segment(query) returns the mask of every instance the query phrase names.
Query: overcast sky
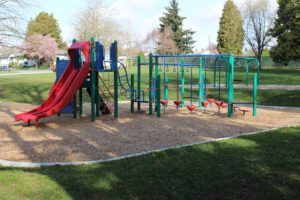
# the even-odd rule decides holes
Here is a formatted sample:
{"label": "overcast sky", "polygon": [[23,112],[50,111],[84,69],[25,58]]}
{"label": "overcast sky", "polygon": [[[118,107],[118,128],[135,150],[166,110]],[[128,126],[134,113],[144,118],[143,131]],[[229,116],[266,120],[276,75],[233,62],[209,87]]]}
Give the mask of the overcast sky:
{"label": "overcast sky", "polygon": [[[106,6],[114,10],[115,15],[112,17],[124,28],[130,29],[131,32],[136,38],[141,39],[145,38],[146,34],[159,25],[159,18],[165,10],[164,8],[169,5],[169,0],[106,0]],[[180,14],[187,18],[184,23],[185,28],[190,28],[196,32],[194,38],[197,42],[195,46],[196,49],[201,49],[208,46],[208,39],[210,35],[211,41],[212,42],[216,43],[219,19],[221,17],[224,4],[226,0],[178,0],[181,10]],[[76,17],[76,13],[84,6],[84,0],[38,0],[38,7],[31,13],[33,18],[39,11],[46,11],[52,13],[59,23],[62,30],[62,36],[66,41],[70,42],[75,35],[72,26]],[[243,6],[244,0],[234,0],[239,7]],[[271,0],[274,7],[276,4],[276,0]]]}

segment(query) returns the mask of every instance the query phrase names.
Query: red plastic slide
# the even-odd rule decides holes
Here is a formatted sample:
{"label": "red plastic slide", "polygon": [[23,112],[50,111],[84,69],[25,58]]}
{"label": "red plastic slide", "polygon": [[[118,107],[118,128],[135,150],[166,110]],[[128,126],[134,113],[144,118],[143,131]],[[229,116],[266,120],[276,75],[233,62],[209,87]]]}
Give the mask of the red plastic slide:
{"label": "red plastic slide", "polygon": [[[41,105],[34,109],[28,112],[16,115],[15,118],[16,121],[22,121],[27,123],[31,121],[38,121],[39,119],[51,116],[61,111],[66,105],[70,103],[72,99],[86,78],[90,70],[90,42],[79,42],[74,44],[68,49],[68,53],[70,58],[70,62],[67,68],[62,76],[52,90],[49,95],[48,99],[44,101]],[[78,52],[78,48],[82,52],[85,57],[85,61],[83,65],[80,69],[75,69],[75,61],[76,49]]]}

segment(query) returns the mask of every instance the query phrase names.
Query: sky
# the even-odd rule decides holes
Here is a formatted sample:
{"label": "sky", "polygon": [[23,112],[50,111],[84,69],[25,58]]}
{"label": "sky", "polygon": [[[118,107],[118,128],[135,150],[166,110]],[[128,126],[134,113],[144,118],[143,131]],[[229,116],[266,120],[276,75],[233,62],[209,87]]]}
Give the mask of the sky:
{"label": "sky", "polygon": [[[165,7],[169,5],[169,0],[105,0],[105,5],[107,9],[111,9],[115,12],[112,17],[122,28],[130,31],[134,38],[142,40],[154,28],[159,26],[159,18],[165,10]],[[186,17],[183,26],[197,32],[194,35],[194,40],[196,40],[195,49],[200,50],[207,47],[210,39],[212,43],[216,43],[217,34],[219,26],[219,20],[222,14],[223,7],[226,0],[178,0],[179,6],[181,8],[180,15]],[[74,22],[76,18],[76,14],[84,6],[85,0],[37,0],[37,7],[30,12],[31,17],[33,18],[41,11],[45,11],[53,14],[58,21],[61,29],[63,38],[69,43],[75,36],[73,28]],[[234,0],[238,7],[242,7],[245,0]],[[276,0],[271,0],[272,6],[276,6]]]}

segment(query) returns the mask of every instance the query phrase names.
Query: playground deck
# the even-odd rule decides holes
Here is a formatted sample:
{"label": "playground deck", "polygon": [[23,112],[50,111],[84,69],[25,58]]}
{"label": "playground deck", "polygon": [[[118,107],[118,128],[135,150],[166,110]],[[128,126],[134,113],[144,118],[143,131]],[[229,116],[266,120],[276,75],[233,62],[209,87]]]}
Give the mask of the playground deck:
{"label": "playground deck", "polygon": [[[243,116],[241,112],[236,112],[232,118],[227,118],[224,109],[219,117],[216,113],[216,108],[209,109],[205,114],[197,108],[196,112],[191,113],[184,109],[177,113],[175,108],[168,108],[161,118],[154,116],[150,116],[144,113],[134,114],[130,114],[129,109],[129,105],[125,103],[120,104],[121,115],[118,120],[114,120],[112,115],[99,117],[95,122],[90,122],[90,116],[88,112],[79,120],[73,120],[71,116],[67,115],[60,117],[54,116],[40,121],[40,127],[23,127],[21,123],[13,121],[13,116],[17,114],[33,108],[34,105],[13,103],[0,102],[0,159],[15,161],[50,162],[83,161],[105,159],[137,153],[180,145],[212,140],[212,139],[233,136],[238,134],[297,124],[300,124],[300,108],[258,108],[258,116],[254,119],[250,113]],[[85,111],[89,111],[88,105],[85,105]]]}

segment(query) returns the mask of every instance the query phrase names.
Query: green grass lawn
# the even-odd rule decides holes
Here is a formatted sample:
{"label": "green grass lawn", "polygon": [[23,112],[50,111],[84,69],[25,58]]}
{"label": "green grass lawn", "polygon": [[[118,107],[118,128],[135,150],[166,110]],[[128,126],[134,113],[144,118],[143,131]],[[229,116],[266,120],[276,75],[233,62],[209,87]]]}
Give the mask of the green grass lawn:
{"label": "green grass lawn", "polygon": [[49,91],[55,79],[55,73],[51,73],[49,74],[41,74],[25,75],[3,76],[0,77],[0,100],[3,101],[24,102],[26,103],[39,104],[48,97]]}
{"label": "green grass lawn", "polygon": [[154,200],[169,199],[263,199],[298,199],[300,194],[300,127],[282,129],[268,133],[241,137],[233,139],[165,151],[138,157],[100,164],[62,167],[46,167],[35,169],[0,168],[0,191],[1,199],[86,199],[119,199],[126,200],[139,199],[143,200],[150,199]]}

